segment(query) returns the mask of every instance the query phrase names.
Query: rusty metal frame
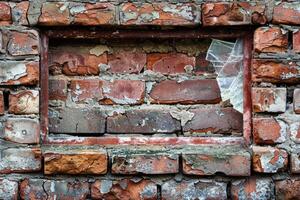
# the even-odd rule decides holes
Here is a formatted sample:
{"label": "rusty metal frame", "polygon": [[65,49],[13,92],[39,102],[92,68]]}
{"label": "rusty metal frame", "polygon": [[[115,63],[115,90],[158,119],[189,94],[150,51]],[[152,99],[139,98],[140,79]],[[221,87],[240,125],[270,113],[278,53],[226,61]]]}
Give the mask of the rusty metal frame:
{"label": "rusty metal frame", "polygon": [[[79,28],[73,29],[64,27],[63,29],[57,28],[41,31],[41,52],[40,75],[40,85],[41,89],[40,96],[40,112],[41,134],[42,144],[56,144],[101,145],[186,145],[209,144],[234,144],[249,145],[251,142],[252,118],[251,83],[251,73],[252,43],[253,30],[249,27],[237,27],[228,29],[223,27],[215,28],[209,28],[170,30],[117,30],[119,29],[109,30]],[[244,47],[244,56],[243,60],[244,68],[244,81],[243,85],[244,91],[243,136],[241,137],[150,137],[114,136],[88,137],[69,136],[68,138],[56,136],[54,137],[48,135],[48,83],[49,76],[48,65],[48,55],[49,39],[68,39],[97,39],[101,38],[108,39],[132,39],[136,38],[145,39],[155,38],[168,39],[187,39],[210,38],[228,39],[229,38],[243,38]]]}

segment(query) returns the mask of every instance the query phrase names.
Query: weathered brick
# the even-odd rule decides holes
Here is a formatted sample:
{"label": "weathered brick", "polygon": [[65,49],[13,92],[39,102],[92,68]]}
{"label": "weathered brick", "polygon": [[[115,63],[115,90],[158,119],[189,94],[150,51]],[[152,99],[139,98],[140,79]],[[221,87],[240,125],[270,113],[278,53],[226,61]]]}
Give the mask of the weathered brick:
{"label": "weathered brick", "polygon": [[58,149],[56,146],[55,150],[48,150],[43,154],[44,160],[44,174],[74,174],[72,175],[81,174],[105,174],[107,171],[108,160],[106,152],[102,150],[84,149]]}
{"label": "weathered brick", "polygon": [[103,95],[102,88],[102,84],[103,84],[100,80],[92,79],[86,79],[82,80],[71,80],[70,86],[69,87],[71,91],[71,95],[72,101],[76,102],[77,103],[86,103],[89,101],[94,100],[97,102],[104,98]]}
{"label": "weathered brick", "polygon": [[128,3],[121,4],[120,11],[120,23],[123,25],[160,25],[183,26],[188,26],[200,24],[200,12],[198,8],[195,4],[190,3],[180,4],[170,4],[166,2],[162,3],[144,3],[140,4],[136,3]]}
{"label": "weathered brick", "polygon": [[208,134],[226,134],[241,135],[243,128],[243,119],[242,114],[232,108],[217,108],[219,109],[211,108],[200,108],[198,109],[190,109],[189,112],[194,113],[193,119],[188,122],[183,127],[183,131],[192,133],[197,134],[197,133]]}
{"label": "weathered brick", "polygon": [[144,152],[139,153],[139,150],[135,150],[128,153],[124,152],[118,152],[114,155],[112,155],[112,161],[111,172],[114,174],[167,174],[178,173],[179,169],[179,155],[175,154],[169,154],[161,152],[157,152],[153,150],[147,150],[153,153],[142,153]]}
{"label": "weathered brick", "polygon": [[0,93],[0,115],[3,115],[5,111],[4,100],[3,92],[1,90]]}
{"label": "weathered brick", "polygon": [[250,178],[233,181],[231,185],[231,194],[232,200],[251,199],[255,199],[266,200],[275,199],[274,188],[274,184],[271,178],[266,178],[250,177]]}
{"label": "weathered brick", "polygon": [[286,98],[287,92],[286,88],[252,88],[252,97],[253,111],[256,112],[285,112],[286,110]]}
{"label": "weathered brick", "polygon": [[9,148],[3,149],[1,150],[0,169],[0,173],[12,173],[19,172],[23,173],[28,172],[36,172],[41,170],[41,150],[38,148],[27,148],[23,147],[25,148]]}
{"label": "weathered brick", "polygon": [[294,173],[300,173],[300,152],[296,153],[292,153],[290,157],[290,158],[291,166],[290,164],[291,172]]}
{"label": "weathered brick", "polygon": [[206,3],[202,5],[202,16],[203,26],[230,25],[248,25],[252,23],[255,24],[264,24],[267,22],[267,18],[265,14],[265,5],[261,4],[261,5],[256,4],[252,5],[246,2],[233,3],[222,2],[218,3]]}
{"label": "weathered brick", "polygon": [[27,14],[29,6],[29,1],[21,1],[23,2],[18,2],[14,8],[13,6],[12,12],[12,16],[14,23],[16,23],[22,25],[28,25]]}
{"label": "weathered brick", "polygon": [[54,180],[32,179],[27,179],[27,178],[21,182],[20,187],[20,195],[21,199],[28,200],[35,200],[58,199],[63,199],[68,200],[66,199],[79,200],[88,199],[89,191],[89,182],[77,181]]}
{"label": "weathered brick", "polygon": [[11,180],[3,178],[3,180],[1,177],[0,182],[0,199],[7,200],[18,200],[18,182],[16,181]]}
{"label": "weathered brick", "polygon": [[16,114],[38,114],[39,112],[39,91],[35,90],[20,90],[16,92],[12,92],[9,96],[9,113]]}
{"label": "weathered brick", "polygon": [[105,133],[105,116],[104,112],[100,111],[99,109],[87,108],[59,108],[55,109],[49,109],[49,132],[56,133],[64,133],[75,134],[73,133],[82,134],[87,133],[94,134]]}
{"label": "weathered brick", "polygon": [[54,75],[60,74],[62,73],[69,76],[86,75],[99,75],[100,72],[99,67],[100,64],[107,64],[107,54],[105,53],[98,56],[88,53],[90,52],[85,52],[85,49],[81,50],[80,47],[71,49],[66,48],[62,48],[57,50],[52,50],[50,51],[49,62],[49,69],[51,74]]}
{"label": "weathered brick", "polygon": [[159,72],[165,74],[167,74],[186,73],[186,67],[190,67],[194,68],[196,60],[195,57],[189,56],[185,54],[179,53],[153,53],[147,55],[147,69],[151,70],[155,72]]}
{"label": "weathered brick", "polygon": [[190,175],[213,175],[217,173],[221,173],[225,174],[229,176],[249,176],[251,167],[251,160],[250,153],[240,148],[229,146],[231,147],[217,146],[212,146],[210,147],[202,147],[197,149],[193,148],[187,152],[182,152],[183,173]]}
{"label": "weathered brick", "polygon": [[69,3],[67,2],[68,3],[47,2],[42,5],[42,9],[41,14],[39,18],[38,23],[41,25],[52,26],[56,26],[69,25],[71,22],[69,7],[68,8]]}
{"label": "weathered brick", "polygon": [[150,95],[153,103],[166,104],[182,103],[184,104],[203,103],[207,104],[220,102],[221,99],[220,92],[217,82],[214,80],[187,80],[179,83],[175,81],[167,80],[154,85]]}
{"label": "weathered brick", "polygon": [[11,31],[9,35],[8,49],[7,47],[7,49],[10,55],[15,56],[34,55],[38,55],[39,51],[39,39],[38,32],[35,30],[31,30],[27,31],[20,32],[16,31]]}
{"label": "weathered brick", "polygon": [[58,100],[65,101],[67,98],[67,80],[63,79],[49,79],[49,100]]}
{"label": "weathered brick", "polygon": [[188,180],[183,180],[180,182],[173,180],[165,181],[162,186],[161,196],[162,200],[167,200],[192,199],[211,199],[226,200],[227,198],[227,184],[223,182],[214,181],[210,180],[199,180],[192,179]]}
{"label": "weathered brick", "polygon": [[12,23],[11,10],[11,9],[8,3],[6,2],[0,2],[0,26],[8,25]]}
{"label": "weathered brick", "polygon": [[152,182],[149,180],[143,179],[139,180],[131,179],[123,179],[119,181],[105,180],[97,180],[92,184],[91,189],[91,195],[92,199],[104,199],[127,200],[132,199],[137,200],[155,200],[158,198],[157,193],[158,193],[156,184]]}
{"label": "weathered brick", "polygon": [[103,89],[104,100],[100,101],[104,104],[130,104],[132,105],[144,103],[143,102],[145,94],[145,82],[136,80],[114,80],[113,82],[107,81],[103,82],[103,86],[102,91]]}
{"label": "weathered brick", "polygon": [[215,70],[211,62],[207,61],[206,58],[206,52],[204,53],[200,53],[196,58],[196,63],[194,71],[197,75],[200,74],[210,74],[215,72]]}
{"label": "weathered brick", "polygon": [[4,139],[14,142],[19,143],[30,144],[34,144],[39,143],[40,133],[40,128],[38,120],[26,118],[8,118],[5,122],[3,136]]}
{"label": "weathered brick", "polygon": [[253,118],[253,137],[256,144],[272,144],[281,143],[286,141],[287,133],[287,126],[284,121],[273,118]]}
{"label": "weathered brick", "polygon": [[296,143],[300,143],[300,123],[299,121],[297,122],[291,123],[290,126],[290,135],[292,140]]}
{"label": "weathered brick", "polygon": [[260,27],[255,30],[254,37],[254,50],[259,53],[261,52],[270,53],[281,53],[287,51],[288,45],[288,36],[287,31],[284,30],[279,27]]}
{"label": "weathered brick", "polygon": [[300,9],[299,11],[300,3],[298,2],[282,2],[274,7],[273,14],[272,23],[276,24],[280,24],[299,25],[300,23]]}
{"label": "weathered brick", "polygon": [[109,3],[101,3],[89,4],[91,3],[83,4],[81,3],[79,4],[74,5],[70,8],[70,12],[72,16],[73,14],[74,19],[73,23],[77,25],[94,25],[92,26],[101,25],[112,25],[116,23],[116,9],[114,5]]}
{"label": "weathered brick", "polygon": [[255,82],[261,82],[282,83],[299,83],[300,81],[300,69],[298,65],[294,62],[285,62],[273,60],[253,60],[252,65],[252,80]]}
{"label": "weathered brick", "polygon": [[266,173],[275,173],[277,172],[286,170],[288,162],[288,155],[286,151],[277,148],[269,147],[264,147],[254,146],[253,148],[253,152],[252,159],[253,169],[255,172]]}
{"label": "weathered brick", "polygon": [[37,61],[0,61],[0,85],[34,85],[38,83],[39,79],[39,62]]}
{"label": "weathered brick", "polygon": [[296,114],[300,114],[300,89],[295,89],[294,91],[293,98],[293,102],[294,110]]}
{"label": "weathered brick", "polygon": [[181,130],[180,122],[174,119],[171,115],[168,110],[150,109],[137,109],[133,110],[128,110],[123,114],[118,114],[107,118],[107,133],[140,133],[144,134],[151,133],[172,133],[177,132]]}
{"label": "weathered brick", "polygon": [[300,51],[300,29],[297,30],[297,31],[293,33],[293,51],[299,53]]}
{"label": "weathered brick", "polygon": [[146,64],[146,54],[141,52],[130,52],[122,51],[118,51],[108,55],[108,59],[109,71],[115,73],[140,73]]}
{"label": "weathered brick", "polygon": [[276,181],[276,199],[281,199],[288,200],[299,199],[300,195],[300,179],[298,178],[290,178],[292,179],[288,179],[280,181]]}

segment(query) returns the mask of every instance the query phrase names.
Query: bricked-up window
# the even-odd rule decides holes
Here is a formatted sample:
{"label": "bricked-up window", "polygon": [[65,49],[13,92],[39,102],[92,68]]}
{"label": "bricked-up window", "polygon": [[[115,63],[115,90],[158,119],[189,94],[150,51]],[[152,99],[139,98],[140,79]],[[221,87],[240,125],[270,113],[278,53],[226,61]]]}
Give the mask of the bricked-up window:
{"label": "bricked-up window", "polygon": [[[86,31],[50,30],[43,35],[44,53],[43,63],[41,67],[46,73],[42,79],[42,84],[48,88],[47,93],[42,99],[42,121],[45,128],[44,134],[46,142],[65,142],[80,143],[84,142],[103,143],[208,143],[230,142],[237,143],[248,141],[250,125],[250,114],[245,112],[250,112],[249,69],[251,47],[245,38],[250,37],[242,32],[216,32],[209,37],[209,32],[202,31],[196,32],[188,30],[156,31],[151,30],[137,31],[128,30],[100,32]],[[217,75],[212,64],[206,60],[207,51],[214,37],[224,38],[228,41],[233,42],[238,38],[244,39],[244,54],[250,54],[244,57],[244,76],[246,80],[244,86],[244,115],[233,108],[229,101],[222,101],[220,89],[216,80]]]}

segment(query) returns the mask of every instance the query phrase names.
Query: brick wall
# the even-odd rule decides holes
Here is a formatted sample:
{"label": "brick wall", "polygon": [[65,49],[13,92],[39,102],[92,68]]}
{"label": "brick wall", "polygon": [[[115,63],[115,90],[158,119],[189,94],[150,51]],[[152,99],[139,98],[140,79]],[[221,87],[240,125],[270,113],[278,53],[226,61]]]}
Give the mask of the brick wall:
{"label": "brick wall", "polygon": [[[0,195],[1,199],[171,199],[299,199],[300,193],[300,65],[300,5],[297,1],[240,2],[171,1],[167,2],[149,1],[144,2],[110,1],[101,2],[89,1],[16,1],[0,1]],[[241,142],[245,133],[243,114],[235,111],[229,103],[222,101],[214,67],[204,59],[211,39],[152,38],[110,39],[65,39],[58,37],[49,41],[47,71],[45,72],[43,37],[45,31],[57,29],[96,31],[101,29],[143,32],[161,30],[187,30],[212,29],[248,30],[253,37],[251,72],[252,129],[250,144]],[[45,73],[49,73],[48,87],[49,91],[49,115],[43,116],[42,106],[46,100],[42,89]],[[45,136],[42,124],[45,117],[49,117],[49,126]]]}

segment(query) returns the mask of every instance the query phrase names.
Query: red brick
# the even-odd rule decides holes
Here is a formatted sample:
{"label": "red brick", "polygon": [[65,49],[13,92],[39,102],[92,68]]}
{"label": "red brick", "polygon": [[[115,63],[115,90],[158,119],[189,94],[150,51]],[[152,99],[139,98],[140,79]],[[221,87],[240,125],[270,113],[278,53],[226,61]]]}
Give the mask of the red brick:
{"label": "red brick", "polygon": [[70,12],[73,15],[74,19],[73,23],[77,25],[90,25],[94,26],[99,25],[111,25],[116,23],[116,9],[114,5],[109,3],[98,3],[92,4],[86,3],[88,4],[77,4],[71,7]]}
{"label": "red brick", "polygon": [[220,91],[217,82],[214,80],[187,80],[179,83],[175,81],[167,80],[159,83],[155,85],[151,91],[150,95],[153,103],[166,104],[170,104],[179,103],[188,104],[201,103],[206,104],[217,103],[221,101]]}
{"label": "red brick", "polygon": [[107,171],[108,160],[106,151],[87,149],[58,149],[56,146],[55,150],[48,150],[43,154],[44,160],[44,174],[48,175],[53,174],[71,174],[75,175],[80,174],[95,174],[93,175],[105,174]]}
{"label": "red brick", "polygon": [[70,3],[63,3],[47,2],[42,5],[42,9],[41,14],[39,18],[38,23],[41,25],[52,26],[56,26],[69,25],[71,22],[70,14],[68,4]]}
{"label": "red brick", "polygon": [[274,118],[253,118],[253,137],[256,144],[273,144],[285,142],[287,134],[287,125],[282,120],[278,120]]}
{"label": "red brick", "polygon": [[0,115],[3,115],[5,111],[4,100],[3,92],[1,90],[0,93]]}
{"label": "red brick", "polygon": [[261,82],[282,83],[299,83],[300,81],[300,76],[299,78],[300,70],[298,65],[294,62],[282,62],[274,60],[253,60],[252,65],[252,80],[255,82]]}
{"label": "red brick", "polygon": [[67,98],[67,80],[63,79],[49,79],[49,100],[58,100],[65,101]]}
{"label": "red brick", "polygon": [[255,51],[259,53],[263,52],[270,53],[279,53],[286,52],[288,47],[288,36],[287,31],[285,31],[279,27],[259,27],[261,28],[257,28],[254,34],[254,47]]}
{"label": "red brick", "polygon": [[194,113],[193,119],[188,122],[183,127],[183,131],[192,134],[218,134],[241,135],[243,128],[243,119],[242,114],[232,108],[207,109],[203,108],[197,109],[190,109],[189,112]]}
{"label": "red brick", "polygon": [[131,109],[133,110],[128,110],[123,114],[118,114],[107,118],[107,133],[140,133],[144,134],[163,133],[172,133],[177,132],[181,130],[180,122],[172,117],[168,110],[152,109]]}
{"label": "red brick", "polygon": [[206,52],[204,53],[200,53],[196,58],[196,63],[194,71],[197,75],[200,74],[210,74],[215,72],[215,70],[213,66],[210,62],[206,60]]}
{"label": "red brick", "polygon": [[37,148],[28,148],[25,147],[21,148],[6,148],[2,150],[1,151],[0,169],[0,173],[6,174],[7,173],[16,173],[37,172],[41,170],[41,149]]}
{"label": "red brick", "polygon": [[26,118],[8,118],[5,123],[3,138],[7,140],[10,141],[17,143],[28,144],[35,144],[39,143],[40,135],[40,128],[38,120]]}
{"label": "red brick", "polygon": [[75,200],[79,200],[88,199],[89,193],[90,193],[89,188],[89,183],[81,181],[52,180],[34,179],[29,179],[27,178],[20,183],[20,195],[21,199],[39,200],[54,199],[70,200],[69,199]]}
{"label": "red brick", "polygon": [[254,146],[253,149],[252,161],[253,167],[252,167],[255,172],[264,173],[275,173],[286,170],[288,162],[288,155],[286,151],[277,148],[269,147],[264,147]]}
{"label": "red brick", "polygon": [[273,14],[273,18],[272,23],[279,24],[300,25],[300,9],[299,11],[300,3],[298,2],[282,2],[274,7]]}
{"label": "red brick", "polygon": [[63,73],[66,75],[70,76],[93,75],[99,75],[100,72],[99,67],[100,64],[107,64],[107,57],[106,53],[98,56],[90,54],[89,52],[81,52],[81,50],[76,48],[72,49],[67,49],[63,48],[56,50],[50,51],[49,62],[49,69],[51,74],[55,75]]}
{"label": "red brick", "polygon": [[161,25],[184,26],[188,26],[200,24],[200,12],[196,5],[190,3],[180,4],[170,4],[165,2],[163,3],[144,3],[140,4],[136,3],[125,3],[121,5],[120,10],[120,21],[122,25]]}
{"label": "red brick", "polygon": [[222,173],[228,176],[249,176],[251,167],[251,158],[249,152],[237,147],[229,146],[231,147],[214,146],[209,147],[201,147],[197,149],[193,148],[188,152],[182,152],[183,173],[190,175],[214,175],[217,173]]}
{"label": "red brick", "polygon": [[85,79],[83,80],[72,80],[70,84],[71,96],[73,102],[80,103],[84,102],[86,103],[89,101],[94,100],[97,102],[104,98],[102,90],[102,85],[103,83],[99,80]]}
{"label": "red brick", "polygon": [[64,107],[66,108],[49,109],[49,132],[53,133],[57,133],[80,134],[97,134],[104,133],[105,131],[106,116],[105,116],[104,112],[99,109],[93,108],[70,108]]}
{"label": "red brick", "polygon": [[286,108],[286,98],[287,92],[286,88],[253,88],[252,91],[252,97],[253,111],[256,112],[285,112]]}
{"label": "red brick", "polygon": [[157,193],[158,193],[156,184],[148,180],[144,179],[139,180],[129,179],[123,179],[118,181],[106,180],[97,180],[92,184],[91,189],[91,193],[92,199],[103,199],[128,200],[132,199],[137,200],[155,200],[158,198]]}
{"label": "red brick", "polygon": [[39,62],[37,61],[0,61],[0,67],[2,70],[2,77],[0,77],[0,85],[34,85],[38,83],[39,79]]}
{"label": "red brick", "polygon": [[292,153],[290,158],[291,166],[290,166],[292,174],[293,173],[300,173],[300,152],[296,153]]}
{"label": "red brick", "polygon": [[293,98],[293,102],[294,110],[296,114],[300,114],[300,89],[295,89],[294,92]]}
{"label": "red brick", "polygon": [[23,1],[18,3],[17,3],[15,7],[14,7],[12,11],[13,15],[13,19],[15,23],[22,25],[28,25],[27,14],[29,6],[29,1]]}
{"label": "red brick", "polygon": [[231,185],[231,194],[232,200],[249,199],[275,199],[274,188],[274,184],[271,178],[266,178],[250,177],[250,178],[233,181]]}
{"label": "red brick", "polygon": [[8,50],[9,54],[13,56],[33,55],[38,55],[39,53],[39,39],[38,32],[34,30],[30,30],[25,32],[11,31],[9,35]]}
{"label": "red brick", "polygon": [[300,51],[300,29],[297,30],[297,31],[293,33],[293,51],[299,53]]}
{"label": "red brick", "polygon": [[300,179],[298,178],[290,178],[292,179],[288,179],[280,181],[276,181],[276,199],[281,199],[288,200],[299,199],[300,195]]}
{"label": "red brick", "polygon": [[114,80],[113,82],[105,81],[103,84],[103,90],[104,100],[101,102],[104,104],[130,104],[132,105],[144,103],[143,102],[145,94],[145,82],[136,80]]}
{"label": "red brick", "polygon": [[108,55],[108,59],[109,71],[115,73],[140,73],[146,64],[146,55],[145,53],[137,52],[131,52],[119,51]]}
{"label": "red brick", "polygon": [[146,154],[142,152],[138,152],[140,151],[136,149],[134,151],[126,150],[131,152],[127,153],[123,153],[118,151],[116,155],[112,155],[112,163],[111,170],[112,174],[170,174],[179,172],[179,155],[173,154],[167,154],[162,152],[156,152],[155,149],[147,150],[153,153],[151,154]]}
{"label": "red brick", "polygon": [[4,2],[0,2],[0,26],[3,26],[8,25],[12,23],[11,10],[11,9],[8,3]]}
{"label": "red brick", "polygon": [[159,72],[165,74],[167,74],[186,73],[185,68],[185,67],[190,66],[195,67],[195,57],[191,57],[185,54],[177,53],[151,53],[153,54],[148,54],[147,59],[147,69],[151,70],[155,72]]}
{"label": "red brick", "polygon": [[245,2],[235,3],[231,3],[222,2],[218,3],[206,3],[202,5],[202,16],[203,26],[230,25],[248,25],[252,23],[257,24],[264,24],[267,22],[267,18],[265,14],[265,5],[262,4],[260,5],[257,4],[252,6],[250,3]]}
{"label": "red brick", "polygon": [[162,184],[161,199],[164,200],[170,200],[193,199],[205,199],[210,200],[208,199],[214,200],[212,199],[224,200],[228,199],[227,196],[227,184],[228,183],[211,180],[192,179],[179,181],[171,179],[171,180],[166,181]]}
{"label": "red brick", "polygon": [[16,114],[39,114],[39,92],[36,90],[19,90],[19,91],[11,93],[9,96],[9,113]]}
{"label": "red brick", "polygon": [[1,177],[0,182],[0,199],[18,200],[18,182],[16,181],[3,178],[3,180]]}

